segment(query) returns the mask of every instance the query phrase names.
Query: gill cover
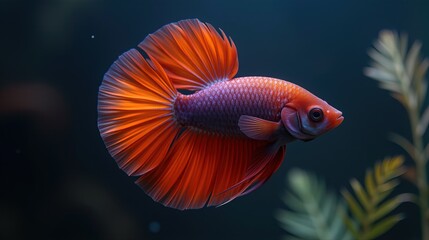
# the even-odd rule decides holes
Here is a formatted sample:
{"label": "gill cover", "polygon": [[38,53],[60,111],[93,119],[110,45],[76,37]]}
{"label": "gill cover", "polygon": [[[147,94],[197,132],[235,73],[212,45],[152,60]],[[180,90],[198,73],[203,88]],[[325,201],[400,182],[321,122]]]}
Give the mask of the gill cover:
{"label": "gill cover", "polygon": [[281,119],[285,127],[290,134],[294,137],[301,140],[310,140],[314,138],[315,136],[305,133],[303,128],[302,125],[301,118],[299,113],[298,110],[288,106],[286,106],[282,109],[281,114]]}

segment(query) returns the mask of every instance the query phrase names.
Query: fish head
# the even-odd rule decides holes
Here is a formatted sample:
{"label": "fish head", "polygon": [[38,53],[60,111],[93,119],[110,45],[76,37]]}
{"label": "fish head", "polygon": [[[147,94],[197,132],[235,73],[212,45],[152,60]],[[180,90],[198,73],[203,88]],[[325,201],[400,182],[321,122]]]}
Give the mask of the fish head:
{"label": "fish head", "polygon": [[296,138],[305,141],[311,140],[335,128],[341,124],[344,119],[342,112],[333,107],[323,100],[314,95],[309,92],[304,90],[304,92],[286,104],[281,113],[282,122],[289,133]]}

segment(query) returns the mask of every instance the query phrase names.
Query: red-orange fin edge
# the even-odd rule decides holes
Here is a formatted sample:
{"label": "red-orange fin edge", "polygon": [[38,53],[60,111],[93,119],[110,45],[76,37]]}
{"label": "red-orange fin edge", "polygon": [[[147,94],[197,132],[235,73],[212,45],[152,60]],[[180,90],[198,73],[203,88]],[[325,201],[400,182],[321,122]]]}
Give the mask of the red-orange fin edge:
{"label": "red-orange fin edge", "polygon": [[202,89],[215,82],[231,79],[235,76],[238,70],[238,59],[236,46],[231,39],[227,37],[222,30],[220,35],[213,26],[208,23],[203,23],[196,19],[189,19],[166,25],[154,33],[147,36],[139,45],[140,48],[158,61],[174,84],[176,88],[196,91]]}

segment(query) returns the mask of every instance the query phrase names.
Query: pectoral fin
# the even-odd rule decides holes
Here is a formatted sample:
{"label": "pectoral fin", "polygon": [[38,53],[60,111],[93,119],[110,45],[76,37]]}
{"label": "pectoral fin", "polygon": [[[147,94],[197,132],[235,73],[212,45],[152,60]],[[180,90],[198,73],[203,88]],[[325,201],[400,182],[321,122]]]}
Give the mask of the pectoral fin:
{"label": "pectoral fin", "polygon": [[270,121],[255,117],[246,115],[242,115],[239,120],[238,125],[243,133],[248,137],[257,140],[273,140],[279,130],[281,126],[281,122],[276,122]]}

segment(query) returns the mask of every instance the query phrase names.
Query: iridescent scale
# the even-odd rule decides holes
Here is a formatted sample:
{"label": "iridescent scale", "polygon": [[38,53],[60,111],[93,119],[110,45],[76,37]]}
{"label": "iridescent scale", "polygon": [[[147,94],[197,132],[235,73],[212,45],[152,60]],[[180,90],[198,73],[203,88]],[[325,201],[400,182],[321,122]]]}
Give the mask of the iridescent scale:
{"label": "iridescent scale", "polygon": [[289,101],[300,91],[300,87],[292,83],[277,79],[264,77],[242,77],[226,81],[218,82],[202,90],[190,95],[178,95],[174,105],[174,114],[176,119],[180,125],[199,131],[225,135],[232,135],[243,136],[237,124],[241,115],[248,115],[272,121],[279,121],[281,110],[285,105]]}

